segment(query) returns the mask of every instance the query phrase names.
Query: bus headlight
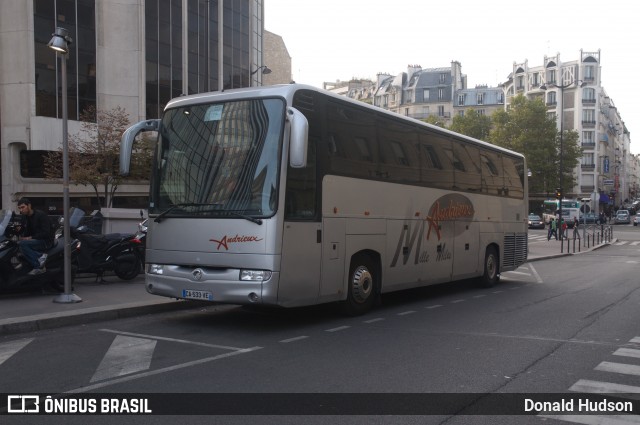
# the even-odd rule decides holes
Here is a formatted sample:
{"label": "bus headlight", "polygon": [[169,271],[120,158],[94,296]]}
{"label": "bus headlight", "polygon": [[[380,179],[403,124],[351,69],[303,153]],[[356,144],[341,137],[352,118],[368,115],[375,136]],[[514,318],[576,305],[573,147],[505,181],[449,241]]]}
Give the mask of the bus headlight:
{"label": "bus headlight", "polygon": [[162,275],[163,273],[163,266],[159,264],[147,264],[147,273],[149,274]]}
{"label": "bus headlight", "polygon": [[262,270],[240,270],[240,281],[266,281],[270,279],[272,274],[270,271]]}

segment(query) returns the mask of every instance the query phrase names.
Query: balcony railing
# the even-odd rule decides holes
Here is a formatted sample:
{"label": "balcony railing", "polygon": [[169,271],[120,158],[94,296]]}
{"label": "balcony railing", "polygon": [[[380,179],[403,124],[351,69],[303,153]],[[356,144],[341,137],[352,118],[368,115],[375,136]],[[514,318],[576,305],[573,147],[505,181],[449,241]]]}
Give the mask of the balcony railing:
{"label": "balcony railing", "polygon": [[583,120],[582,122],[582,126],[586,128],[591,128],[595,127],[596,123],[596,121],[595,120],[591,120],[587,121]]}
{"label": "balcony railing", "polygon": [[586,149],[595,149],[596,144],[594,143],[596,142],[582,142],[581,146]]}
{"label": "balcony railing", "polygon": [[595,168],[595,164],[581,164],[581,169],[584,170],[594,170]]}
{"label": "balcony railing", "polygon": [[596,99],[584,99],[583,97],[582,102],[582,104],[594,104],[596,103]]}

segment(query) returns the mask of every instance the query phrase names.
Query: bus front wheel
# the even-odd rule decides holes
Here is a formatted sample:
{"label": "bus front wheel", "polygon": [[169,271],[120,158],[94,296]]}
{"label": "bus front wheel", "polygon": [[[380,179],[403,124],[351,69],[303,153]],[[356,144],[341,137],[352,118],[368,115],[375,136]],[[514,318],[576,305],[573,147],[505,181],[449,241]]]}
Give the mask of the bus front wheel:
{"label": "bus front wheel", "polygon": [[348,291],[347,298],[343,303],[343,309],[346,314],[354,316],[363,314],[371,309],[374,305],[379,295],[379,278],[375,262],[367,255],[358,255],[352,259],[349,272]]}
{"label": "bus front wheel", "polygon": [[487,288],[493,287],[500,279],[499,270],[499,257],[496,248],[491,246],[487,248],[485,255],[484,266],[484,270],[483,275],[480,281],[481,286]]}

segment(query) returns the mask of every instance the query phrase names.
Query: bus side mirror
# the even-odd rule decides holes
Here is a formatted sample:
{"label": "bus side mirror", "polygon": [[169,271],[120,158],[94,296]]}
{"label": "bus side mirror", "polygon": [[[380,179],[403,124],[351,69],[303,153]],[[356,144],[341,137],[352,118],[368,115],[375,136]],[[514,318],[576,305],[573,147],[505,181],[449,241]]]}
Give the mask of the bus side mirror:
{"label": "bus side mirror", "polygon": [[287,119],[290,124],[289,165],[293,168],[302,168],[306,166],[307,161],[308,139],[308,122],[305,116],[296,109],[289,107],[287,110]]}
{"label": "bus side mirror", "polygon": [[140,132],[153,131],[158,131],[160,123],[160,119],[155,119],[153,120],[147,120],[139,122],[129,127],[122,135],[120,145],[120,159],[119,163],[120,167],[120,176],[128,176],[130,172],[130,165],[133,145],[135,138]]}

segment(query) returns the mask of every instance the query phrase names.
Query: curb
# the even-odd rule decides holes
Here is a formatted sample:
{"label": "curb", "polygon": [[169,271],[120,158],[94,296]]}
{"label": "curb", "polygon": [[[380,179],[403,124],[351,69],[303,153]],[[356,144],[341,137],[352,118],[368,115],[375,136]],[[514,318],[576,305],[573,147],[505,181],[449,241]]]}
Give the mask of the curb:
{"label": "curb", "polygon": [[568,252],[548,255],[531,258],[527,258],[527,262],[533,262],[542,260],[558,258],[573,255],[578,255],[586,253],[591,252],[604,247],[609,246],[617,241],[619,239],[615,238],[608,242],[599,244],[585,249],[578,252],[572,252],[574,253]]}
{"label": "curb", "polygon": [[81,325],[142,315],[197,308],[207,304],[196,301],[175,300],[169,301],[135,303],[120,305],[115,308],[111,306],[89,308],[61,313],[36,315],[0,320],[0,335],[4,335],[31,332],[52,329],[66,326]]}

